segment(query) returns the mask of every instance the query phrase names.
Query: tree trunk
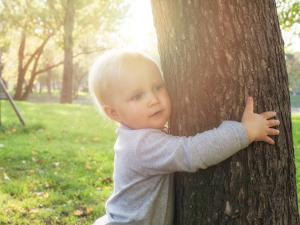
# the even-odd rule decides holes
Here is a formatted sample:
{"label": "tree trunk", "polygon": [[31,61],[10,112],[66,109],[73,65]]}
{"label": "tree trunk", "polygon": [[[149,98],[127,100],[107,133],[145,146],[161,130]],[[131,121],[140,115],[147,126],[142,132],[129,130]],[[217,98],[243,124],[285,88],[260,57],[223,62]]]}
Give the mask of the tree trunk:
{"label": "tree trunk", "polygon": [[72,0],[67,0],[66,7],[64,26],[64,62],[63,79],[60,100],[61,103],[72,103],[72,87],[73,65],[73,40],[72,36],[74,24],[74,1]]}
{"label": "tree trunk", "polygon": [[175,177],[175,225],[182,225],[286,225],[299,225],[299,219],[295,175],[294,153],[292,137],[290,102],[288,86],[288,79],[285,63],[283,42],[277,16],[276,7],[274,0],[251,1],[245,0],[211,1],[201,0],[152,0],[152,4],[163,73],[173,102],[172,108],[173,112],[169,124],[171,133],[175,135],[191,135],[216,127],[224,120],[233,120],[240,121],[245,105],[245,96],[254,96],[254,109],[256,113],[273,110],[277,112],[277,117],[281,123],[279,127],[280,135],[274,139],[277,144],[273,146],[262,142],[254,142],[249,147],[223,162],[217,165],[193,174],[185,173],[178,173]]}
{"label": "tree trunk", "polygon": [[47,71],[46,80],[46,85],[48,96],[52,96],[52,71],[50,70]]}
{"label": "tree trunk", "polygon": [[23,94],[22,95],[20,100],[27,100],[29,96],[30,93],[32,93],[33,84],[34,84],[37,74],[36,73],[37,68],[39,60],[42,54],[43,50],[43,48],[41,48],[39,52],[37,54],[34,61],[34,64],[32,69],[30,78],[27,85],[26,86]]}
{"label": "tree trunk", "polygon": [[25,79],[25,74],[26,72],[23,66],[24,62],[24,56],[26,40],[26,35],[24,31],[23,31],[21,35],[20,46],[19,44],[18,55],[18,74],[16,87],[14,97],[14,99],[18,100],[21,98],[22,94],[23,87]]}
{"label": "tree trunk", "polygon": [[[34,66],[33,70],[36,71],[38,65],[38,61],[47,43],[53,34],[48,35],[42,42],[41,45],[36,48],[34,52],[30,55],[29,59],[28,59],[25,64],[25,55],[26,39],[26,35],[24,31],[23,30],[21,37],[21,39],[18,54],[18,74],[16,88],[14,98],[16,100],[25,100],[24,95],[28,94],[26,89],[24,94],[22,94],[23,90],[23,86],[24,87],[26,82],[25,77],[28,69],[32,62],[35,60]],[[31,73],[30,82],[34,83],[35,78],[37,74],[34,72],[35,73]]]}

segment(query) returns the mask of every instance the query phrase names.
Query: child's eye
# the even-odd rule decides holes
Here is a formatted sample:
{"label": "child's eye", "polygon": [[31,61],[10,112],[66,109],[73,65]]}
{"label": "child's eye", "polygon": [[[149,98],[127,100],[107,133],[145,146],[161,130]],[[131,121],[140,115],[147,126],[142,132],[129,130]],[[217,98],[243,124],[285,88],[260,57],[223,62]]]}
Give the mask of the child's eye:
{"label": "child's eye", "polygon": [[162,89],[164,86],[163,84],[159,84],[161,85],[157,85],[155,88],[157,91]]}
{"label": "child's eye", "polygon": [[136,101],[141,99],[143,95],[143,93],[141,93],[134,95],[131,99],[131,100]]}

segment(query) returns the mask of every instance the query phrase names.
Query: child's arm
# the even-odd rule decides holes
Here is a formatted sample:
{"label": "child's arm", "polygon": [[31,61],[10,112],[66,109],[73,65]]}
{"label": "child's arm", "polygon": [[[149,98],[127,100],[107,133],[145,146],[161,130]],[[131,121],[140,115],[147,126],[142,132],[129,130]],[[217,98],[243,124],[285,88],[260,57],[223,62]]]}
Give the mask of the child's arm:
{"label": "child's arm", "polygon": [[[269,139],[265,136],[275,133],[270,127],[276,125],[271,120],[267,121],[268,116],[264,117],[253,113],[253,101],[248,101],[245,110],[242,123],[235,121],[225,121],[217,128],[203,132],[191,137],[180,137],[172,136],[156,130],[151,130],[145,133],[141,136],[136,149],[136,158],[139,163],[141,171],[148,175],[168,173],[179,171],[195,172],[199,169],[203,169],[216,164],[226,159],[242,149],[247,147],[253,140],[264,140],[268,143]],[[271,114],[269,112],[262,115]]]}
{"label": "child's arm", "polygon": [[160,131],[154,130],[145,133],[141,137],[136,149],[136,159],[141,168],[141,172],[150,175],[169,173],[180,171],[194,172],[200,169],[205,169],[210,166],[214,165],[226,159],[242,149],[248,146],[249,142],[246,129],[242,123],[234,121],[224,121],[219,127],[200,133],[190,137],[179,137],[166,134]]}

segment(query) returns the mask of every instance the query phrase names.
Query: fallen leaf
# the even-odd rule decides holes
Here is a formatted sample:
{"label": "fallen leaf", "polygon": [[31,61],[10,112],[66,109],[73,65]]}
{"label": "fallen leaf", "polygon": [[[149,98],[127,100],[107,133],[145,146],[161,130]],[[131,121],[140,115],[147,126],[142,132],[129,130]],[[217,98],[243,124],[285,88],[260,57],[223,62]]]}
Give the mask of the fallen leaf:
{"label": "fallen leaf", "polygon": [[78,216],[83,216],[84,212],[81,210],[75,210],[73,213],[74,215],[80,217]]}
{"label": "fallen leaf", "polygon": [[33,174],[35,173],[35,170],[28,170],[28,174],[32,175]]}
{"label": "fallen leaf", "polygon": [[99,142],[101,140],[97,137],[95,137],[91,140],[94,142]]}
{"label": "fallen leaf", "polygon": [[97,187],[96,190],[98,191],[102,191],[102,187]]}
{"label": "fallen leaf", "polygon": [[36,195],[43,198],[48,198],[49,197],[49,193],[47,192],[35,192]]}
{"label": "fallen leaf", "polygon": [[40,159],[36,161],[37,163],[41,165],[41,164],[45,163],[43,162],[45,161]]}
{"label": "fallen leaf", "polygon": [[90,164],[88,163],[86,163],[85,168],[87,170],[91,170],[92,168]]}
{"label": "fallen leaf", "polygon": [[86,214],[89,215],[93,213],[93,208],[89,207],[86,209]]}
{"label": "fallen leaf", "polygon": [[4,172],[3,173],[5,181],[6,180],[10,180],[9,176]]}
{"label": "fallen leaf", "polygon": [[30,208],[29,213],[33,214],[38,213],[39,209],[35,208],[32,209],[31,210]]}
{"label": "fallen leaf", "polygon": [[113,182],[111,178],[109,177],[104,178],[102,179],[102,183],[107,184],[111,184]]}
{"label": "fallen leaf", "polygon": [[25,213],[25,209],[24,209],[21,207],[17,205],[7,205],[7,209],[9,213]]}
{"label": "fallen leaf", "polygon": [[32,155],[37,155],[37,152],[36,151],[32,151]]}
{"label": "fallen leaf", "polygon": [[49,193],[47,192],[46,191],[43,195],[43,198],[48,198],[49,197]]}
{"label": "fallen leaf", "polygon": [[50,187],[49,183],[46,182],[45,185],[46,188],[49,188]]}

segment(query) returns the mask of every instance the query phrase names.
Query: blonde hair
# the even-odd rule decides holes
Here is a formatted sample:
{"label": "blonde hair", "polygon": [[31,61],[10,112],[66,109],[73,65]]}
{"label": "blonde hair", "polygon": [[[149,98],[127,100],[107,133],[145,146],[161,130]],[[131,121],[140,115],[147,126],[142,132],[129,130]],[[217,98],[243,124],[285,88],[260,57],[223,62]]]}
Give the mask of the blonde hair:
{"label": "blonde hair", "polygon": [[89,73],[89,77],[88,82],[90,95],[92,96],[93,100],[103,114],[102,106],[108,103],[108,101],[110,98],[109,94],[111,91],[113,86],[113,82],[124,74],[124,70],[128,69],[126,65],[133,62],[140,62],[142,61],[150,63],[154,66],[161,72],[160,68],[154,60],[142,52],[126,49],[117,49],[112,50],[108,50],[103,54],[99,56],[91,67]]}

